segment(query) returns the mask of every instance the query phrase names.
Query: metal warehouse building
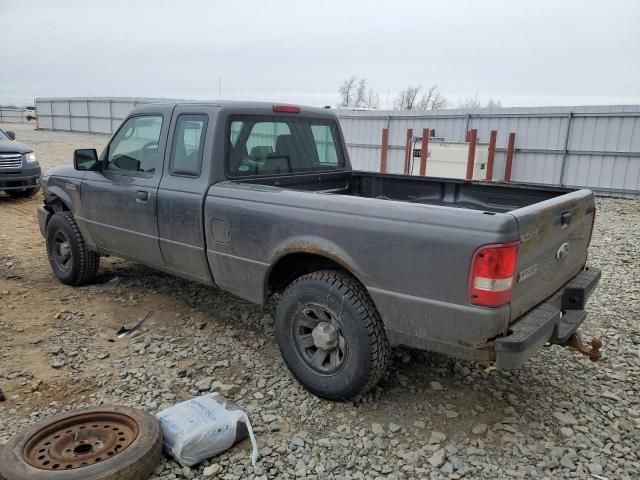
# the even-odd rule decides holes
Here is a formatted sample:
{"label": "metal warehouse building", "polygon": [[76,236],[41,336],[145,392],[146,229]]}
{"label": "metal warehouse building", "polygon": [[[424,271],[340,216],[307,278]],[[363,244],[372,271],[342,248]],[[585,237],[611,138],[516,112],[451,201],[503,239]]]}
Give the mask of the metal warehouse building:
{"label": "metal warehouse building", "polygon": [[[589,187],[603,194],[630,196],[640,195],[640,105],[613,105],[609,106],[511,108],[465,110],[407,111],[364,111],[336,110],[343,129],[354,169],[377,171],[380,167],[382,128],[389,128],[388,173],[401,173],[403,169],[407,128],[420,133],[424,127],[435,130],[437,136],[452,141],[464,141],[469,129],[477,129],[479,142],[487,142],[491,131],[497,130],[494,179],[501,180],[504,172],[507,137],[511,132],[515,133],[515,155],[513,161],[511,180],[515,181]],[[167,100],[144,98],[36,98],[39,128],[59,130],[112,133],[132,108],[141,104]]]}

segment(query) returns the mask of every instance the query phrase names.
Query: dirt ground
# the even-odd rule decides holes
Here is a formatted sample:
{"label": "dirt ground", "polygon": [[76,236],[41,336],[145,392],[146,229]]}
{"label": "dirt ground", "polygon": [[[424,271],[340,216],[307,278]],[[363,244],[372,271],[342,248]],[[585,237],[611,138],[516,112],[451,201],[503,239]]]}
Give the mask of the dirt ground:
{"label": "dirt ground", "polygon": [[[220,458],[220,478],[527,478],[639,478],[639,379],[639,247],[640,201],[601,198],[591,261],[604,269],[603,281],[590,304],[590,314],[583,331],[604,338],[606,358],[597,365],[563,348],[544,349],[518,373],[494,371],[486,366],[452,360],[442,356],[397,350],[388,374],[375,390],[356,402],[334,403],[318,400],[298,386],[285,369],[274,341],[270,310],[250,304],[218,290],[177,279],[124,260],[103,257],[97,283],[77,289],[59,284],[51,274],[35,214],[42,195],[16,200],[0,192],[0,387],[8,399],[0,405],[0,446],[27,424],[69,407],[97,403],[120,403],[144,408],[152,412],[202,392],[198,382],[211,378],[238,387],[233,398],[251,412],[263,453],[257,470],[247,463],[249,445],[245,442]],[[71,162],[74,148],[103,147],[109,137],[102,135],[32,130],[30,125],[3,125],[16,131],[17,139],[33,147],[44,169]],[[157,471],[158,478],[204,478],[206,464],[186,471],[167,459]],[[152,311],[139,339],[117,339],[115,333],[124,324],[130,325]],[[322,448],[324,436],[334,449]],[[572,414],[575,424],[558,414]],[[432,459],[443,454],[443,462]]]}

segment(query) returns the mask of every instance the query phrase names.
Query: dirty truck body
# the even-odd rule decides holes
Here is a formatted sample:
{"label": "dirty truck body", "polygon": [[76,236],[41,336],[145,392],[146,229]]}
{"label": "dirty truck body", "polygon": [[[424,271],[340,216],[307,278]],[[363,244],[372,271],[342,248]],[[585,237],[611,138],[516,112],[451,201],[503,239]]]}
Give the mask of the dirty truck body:
{"label": "dirty truck body", "polygon": [[586,268],[587,252],[596,211],[593,192],[545,186],[477,182],[352,171],[336,115],[326,110],[257,103],[224,102],[219,104],[190,103],[149,105],[135,109],[123,123],[100,156],[90,150],[76,150],[74,167],[59,167],[46,172],[42,180],[46,202],[38,211],[53,271],[63,283],[84,284],[96,273],[100,254],[128,258],[169,273],[224,289],[257,304],[276,297],[276,338],[290,371],[312,392],[330,398],[347,398],[374,385],[383,373],[389,347],[401,345],[479,361],[496,361],[501,368],[518,368],[544,343],[567,343],[585,318],[585,302],[600,278],[599,270]]}

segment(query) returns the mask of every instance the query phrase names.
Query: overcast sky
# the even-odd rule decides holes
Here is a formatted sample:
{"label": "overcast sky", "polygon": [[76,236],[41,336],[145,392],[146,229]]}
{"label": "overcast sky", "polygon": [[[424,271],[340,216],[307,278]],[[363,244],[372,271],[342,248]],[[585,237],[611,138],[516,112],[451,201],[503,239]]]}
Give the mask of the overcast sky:
{"label": "overcast sky", "polygon": [[364,77],[380,95],[382,109],[408,84],[436,85],[454,106],[461,99],[478,95],[481,100],[499,99],[504,106],[524,106],[640,103],[640,0],[589,1],[585,0],[381,1],[354,0],[324,1],[283,0],[169,1],[151,0],[63,1],[0,0],[0,103],[30,104],[37,96],[134,96],[217,100],[220,77],[222,99],[276,100],[320,106],[337,104],[339,84],[350,76]]}

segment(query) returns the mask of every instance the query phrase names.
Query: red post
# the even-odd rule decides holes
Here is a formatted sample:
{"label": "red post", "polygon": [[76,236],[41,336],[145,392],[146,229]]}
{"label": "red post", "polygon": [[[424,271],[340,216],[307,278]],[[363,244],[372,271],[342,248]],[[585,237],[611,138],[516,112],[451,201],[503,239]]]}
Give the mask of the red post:
{"label": "red post", "polygon": [[426,168],[428,157],[428,149],[429,143],[430,129],[423,129],[422,137],[420,166],[419,175],[424,177],[426,174]]}
{"label": "red post", "polygon": [[473,176],[473,170],[475,158],[477,139],[477,129],[471,129],[469,132],[469,142],[468,157],[466,173],[466,180],[471,180]]}
{"label": "red post", "polygon": [[516,136],[515,132],[510,132],[508,139],[508,143],[505,168],[504,181],[507,182],[511,181],[512,166],[513,158],[515,150],[515,136]]}
{"label": "red post", "polygon": [[490,131],[490,136],[488,150],[487,167],[486,176],[486,180],[492,180],[493,175],[494,163],[495,152],[497,137],[497,131],[495,130]]}
{"label": "red post", "polygon": [[411,146],[413,135],[413,129],[409,128],[411,129],[407,129],[406,141],[405,148],[404,171],[405,176],[410,174],[409,168],[410,170],[411,150]]}
{"label": "red post", "polygon": [[381,150],[380,169],[380,173],[387,174],[387,160],[388,148],[389,128],[383,128],[382,131]]}

